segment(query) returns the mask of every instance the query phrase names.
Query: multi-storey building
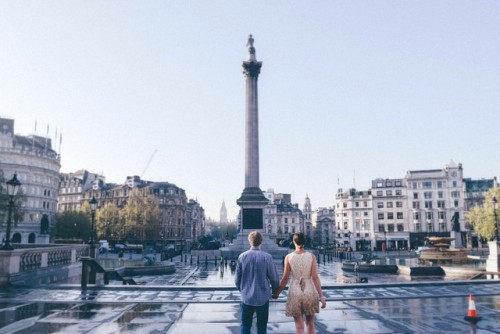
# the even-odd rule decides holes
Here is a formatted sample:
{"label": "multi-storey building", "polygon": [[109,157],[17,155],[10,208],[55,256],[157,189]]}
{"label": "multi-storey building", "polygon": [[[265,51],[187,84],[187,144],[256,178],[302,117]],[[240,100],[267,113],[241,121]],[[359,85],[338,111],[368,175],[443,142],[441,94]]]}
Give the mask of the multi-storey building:
{"label": "multi-storey building", "polygon": [[205,236],[206,231],[205,226],[205,215],[203,207],[196,201],[192,199],[190,199],[187,204],[186,218],[186,231],[187,249],[191,249],[191,242],[189,241],[197,242],[201,237]]}
{"label": "multi-storey building", "polygon": [[[23,136],[14,134],[14,119],[0,118],[0,167],[6,180],[11,179],[16,172],[18,180],[22,183],[21,188],[24,195],[24,202],[22,208],[24,215],[22,220],[12,225],[11,242],[16,243],[50,243],[50,232],[55,223],[55,216],[57,209],[57,198],[59,183],[60,156],[52,147],[52,140],[48,137],[43,137],[35,135]],[[1,222],[4,227],[8,215],[0,217]],[[0,239],[5,238],[5,230],[3,227],[0,231]]]}
{"label": "multi-storey building", "polygon": [[[491,189],[498,187],[497,178],[495,177],[491,179],[485,179],[473,180],[469,178],[465,178],[464,181],[465,190],[464,197],[464,205],[465,215],[469,211],[476,206],[481,206],[484,204],[485,194]],[[467,243],[468,247],[478,247],[479,245],[478,235],[475,233],[472,225],[466,223],[466,230],[468,233],[467,237],[468,241]]]}
{"label": "multi-storey building", "polygon": [[465,188],[464,201],[464,210],[467,212],[471,210],[475,206],[480,206],[484,204],[485,195],[490,189],[497,188],[498,186],[497,178],[495,177],[491,179],[483,179],[475,180],[468,178],[466,178],[463,180]]}
{"label": "multi-storey building", "polygon": [[[82,201],[88,201],[94,196],[98,203],[98,207],[102,207],[107,203],[112,203],[122,209],[127,203],[128,198],[133,188],[139,188],[144,195],[148,194],[152,195],[156,198],[159,210],[158,223],[154,228],[159,230],[155,236],[157,240],[148,240],[151,242],[155,242],[164,246],[177,249],[187,249],[198,238],[204,234],[204,226],[205,220],[203,208],[194,200],[189,204],[184,190],[171,183],[165,182],[154,182],[141,180],[138,176],[127,177],[126,183],[120,185],[109,183],[104,183],[99,180],[94,183],[92,187],[83,193]],[[130,240],[126,240],[132,242],[139,242],[141,235],[136,234],[124,236]],[[119,236],[123,233],[117,233]]]}
{"label": "multi-storey building", "polygon": [[375,242],[374,246],[378,249],[383,249],[383,243],[389,249],[407,249],[409,246],[409,237],[410,229],[407,205],[407,196],[405,179],[382,179],[380,178],[372,181],[373,219]]}
{"label": "multi-storey building", "polygon": [[443,169],[427,170],[418,170],[408,171],[405,177],[407,188],[407,196],[409,215],[413,218],[410,227],[410,247],[415,247],[424,243],[425,238],[431,235],[436,236],[450,236],[450,232],[453,230],[460,232],[460,238],[456,241],[458,246],[466,245],[466,238],[464,212],[464,195],[463,172],[462,165],[452,162]]}
{"label": "multi-storey building", "polygon": [[311,223],[314,229],[314,233],[313,242],[316,245],[326,245],[334,243],[335,235],[335,212],[334,208],[319,208],[313,211],[311,217]]}
{"label": "multi-storey building", "polygon": [[302,211],[298,208],[298,204],[291,204],[291,194],[275,193],[273,189],[269,189],[264,192],[264,196],[269,200],[269,204],[264,209],[264,227],[266,232],[276,243],[289,238],[294,233],[302,231],[303,225],[303,218]]}
{"label": "multi-storey building", "polygon": [[359,191],[355,189],[350,189],[344,193],[342,189],[338,189],[336,197],[336,207],[335,211],[336,219],[336,243],[338,247],[351,247],[356,250],[366,250],[371,249],[372,243],[375,239],[373,224],[372,195],[371,190],[363,191]]}
{"label": "multi-storey building", "polygon": [[73,173],[61,173],[60,176],[59,192],[58,197],[58,212],[69,211],[76,211],[81,208],[82,198],[83,194],[94,186],[99,187],[99,184],[103,184],[105,181],[104,177],[94,173],[91,173],[86,170],[80,170]]}

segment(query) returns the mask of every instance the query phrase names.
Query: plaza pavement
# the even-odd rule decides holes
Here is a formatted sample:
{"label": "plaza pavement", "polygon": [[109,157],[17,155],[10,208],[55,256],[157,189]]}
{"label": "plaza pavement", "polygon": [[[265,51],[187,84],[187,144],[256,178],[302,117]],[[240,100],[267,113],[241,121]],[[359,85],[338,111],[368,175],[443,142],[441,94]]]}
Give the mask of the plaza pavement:
{"label": "plaza pavement", "polygon": [[[110,285],[103,287],[90,287],[82,291],[78,285],[58,285],[35,288],[5,288],[0,291],[0,333],[18,334],[59,333],[77,334],[81,333],[98,334],[117,333],[150,334],[239,333],[239,292],[231,286],[232,276],[228,273],[214,273],[204,269],[177,263],[179,269],[176,274],[153,279],[146,278],[137,286]],[[332,277],[331,266],[320,264],[320,273],[328,306],[316,316],[317,333],[500,333],[500,281],[475,280],[471,281],[394,282],[359,284],[336,283]],[[286,290],[277,301],[271,301],[268,333],[273,334],[295,333],[293,319],[284,316]],[[474,294],[477,313],[483,319],[475,326],[464,320],[469,304],[469,294]]]}

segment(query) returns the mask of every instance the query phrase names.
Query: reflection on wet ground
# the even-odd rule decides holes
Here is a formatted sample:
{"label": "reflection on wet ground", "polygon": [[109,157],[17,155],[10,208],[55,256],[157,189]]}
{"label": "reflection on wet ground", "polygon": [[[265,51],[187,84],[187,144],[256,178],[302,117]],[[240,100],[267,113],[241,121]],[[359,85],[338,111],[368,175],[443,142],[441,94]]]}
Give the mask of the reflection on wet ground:
{"label": "reflection on wet ground", "polygon": [[[229,266],[216,266],[213,262],[197,266],[182,262],[176,262],[177,272],[172,275],[133,277],[140,285],[134,286],[113,285],[82,290],[77,286],[61,285],[34,289],[9,288],[0,290],[0,334],[79,333],[99,334],[116,333],[152,334],[161,333],[239,333],[239,292],[234,289],[234,275]],[[317,333],[500,333],[500,281],[435,281],[413,282],[405,275],[368,274],[369,284],[344,284],[353,281],[355,275],[342,273],[339,262],[319,264],[319,271],[327,301],[327,309],[321,310],[316,319]],[[267,333],[274,334],[296,333],[293,319],[284,316],[285,291],[279,300],[270,302],[270,318]],[[467,312],[469,294],[476,296],[475,304],[478,314],[484,319],[475,326],[463,320]]]}

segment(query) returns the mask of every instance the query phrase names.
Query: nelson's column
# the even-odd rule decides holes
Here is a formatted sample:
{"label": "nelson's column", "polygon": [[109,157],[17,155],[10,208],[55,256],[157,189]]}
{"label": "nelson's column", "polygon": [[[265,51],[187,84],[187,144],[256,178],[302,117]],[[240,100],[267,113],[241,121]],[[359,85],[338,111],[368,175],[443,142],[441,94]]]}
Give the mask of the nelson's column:
{"label": "nelson's column", "polygon": [[241,223],[238,236],[229,247],[230,252],[229,256],[234,257],[240,253],[249,249],[247,237],[248,233],[256,229],[263,234],[264,239],[262,245],[263,250],[272,254],[277,257],[282,257],[285,253],[266,235],[264,225],[264,208],[270,202],[264,195],[259,186],[259,149],[258,126],[258,87],[257,83],[262,65],[256,58],[256,51],[253,45],[254,40],[251,34],[248,39],[247,45],[249,52],[248,60],[243,62],[243,70],[246,80],[246,99],[245,122],[245,187],[237,203],[240,207],[240,221]]}

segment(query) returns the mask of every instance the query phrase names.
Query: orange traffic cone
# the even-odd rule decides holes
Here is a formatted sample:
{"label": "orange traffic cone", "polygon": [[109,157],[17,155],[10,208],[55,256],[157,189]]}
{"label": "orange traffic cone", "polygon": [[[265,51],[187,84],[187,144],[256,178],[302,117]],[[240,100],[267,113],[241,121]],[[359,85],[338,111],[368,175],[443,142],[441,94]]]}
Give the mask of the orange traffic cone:
{"label": "orange traffic cone", "polygon": [[470,294],[469,299],[469,305],[467,314],[464,318],[464,320],[466,320],[470,322],[475,323],[481,320],[482,318],[477,316],[477,312],[476,310],[474,298],[472,294]]}

